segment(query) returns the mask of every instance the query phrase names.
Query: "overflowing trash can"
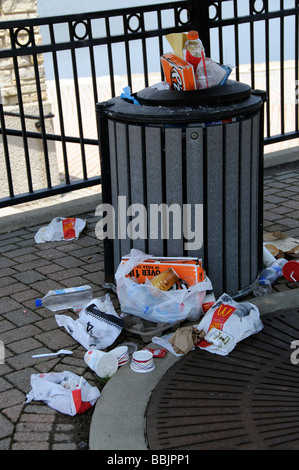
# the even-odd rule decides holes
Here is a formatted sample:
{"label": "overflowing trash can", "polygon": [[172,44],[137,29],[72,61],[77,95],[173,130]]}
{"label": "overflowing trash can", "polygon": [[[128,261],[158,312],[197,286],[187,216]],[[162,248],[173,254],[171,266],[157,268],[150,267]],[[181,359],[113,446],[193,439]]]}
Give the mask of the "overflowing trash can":
{"label": "overflowing trash can", "polygon": [[[114,275],[122,257],[128,254],[133,247],[155,256],[180,257],[195,257],[201,259],[203,267],[212,282],[216,298],[225,292],[235,299],[250,292],[262,266],[263,232],[263,112],[265,92],[252,90],[248,85],[228,79],[224,85],[201,90],[185,91],[163,90],[153,87],[145,88],[130,98],[117,97],[96,105],[98,125],[102,178],[102,195],[103,209],[113,208],[105,222],[104,251],[106,284],[114,283]],[[113,227],[107,227],[113,221]]]}

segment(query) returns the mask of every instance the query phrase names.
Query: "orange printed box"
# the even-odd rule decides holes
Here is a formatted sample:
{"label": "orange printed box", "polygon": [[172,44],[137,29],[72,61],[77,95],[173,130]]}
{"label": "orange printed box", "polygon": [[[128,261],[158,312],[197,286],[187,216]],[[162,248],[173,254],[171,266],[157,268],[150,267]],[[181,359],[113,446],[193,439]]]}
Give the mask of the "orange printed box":
{"label": "orange printed box", "polygon": [[[166,257],[150,257],[134,268],[126,277],[135,277],[138,283],[144,283],[146,279],[150,280],[154,277],[171,268],[175,271],[179,278],[179,286],[181,281],[188,286],[192,286],[205,279],[205,272],[202,266],[202,260],[198,258],[190,258],[186,257],[182,258],[176,257],[172,258]],[[122,263],[124,263],[130,258],[126,257],[122,257]]]}
{"label": "orange printed box", "polygon": [[166,81],[171,85],[172,89],[179,90],[196,90],[196,85],[193,66],[184,60],[172,53],[168,53],[161,56],[161,62]]}

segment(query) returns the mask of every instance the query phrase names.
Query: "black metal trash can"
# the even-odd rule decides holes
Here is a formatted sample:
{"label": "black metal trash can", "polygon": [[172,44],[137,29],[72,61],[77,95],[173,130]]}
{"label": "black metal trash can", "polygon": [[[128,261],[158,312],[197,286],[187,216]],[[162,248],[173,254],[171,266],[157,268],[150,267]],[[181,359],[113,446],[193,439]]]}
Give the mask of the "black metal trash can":
{"label": "black metal trash can", "polygon": [[[187,256],[201,258],[203,266],[212,282],[216,298],[225,292],[235,298],[242,296],[250,292],[262,266],[263,176],[263,113],[265,92],[254,91],[247,85],[230,80],[224,85],[204,90],[188,91],[161,91],[155,88],[147,88],[134,95],[140,104],[118,97],[96,105],[98,123],[102,176],[102,201],[115,209],[115,238],[104,238],[105,262],[105,283],[114,283],[114,275],[122,256],[127,255],[132,247],[153,255],[176,257]],[[146,208],[144,226],[135,231],[135,237],[121,226],[120,222],[140,224],[144,219],[133,204],[138,204]],[[152,217],[151,209],[161,208],[163,203],[166,212],[158,214],[160,218]],[[167,223],[168,233],[163,231],[162,223]],[[152,226],[158,222],[160,227]]]}

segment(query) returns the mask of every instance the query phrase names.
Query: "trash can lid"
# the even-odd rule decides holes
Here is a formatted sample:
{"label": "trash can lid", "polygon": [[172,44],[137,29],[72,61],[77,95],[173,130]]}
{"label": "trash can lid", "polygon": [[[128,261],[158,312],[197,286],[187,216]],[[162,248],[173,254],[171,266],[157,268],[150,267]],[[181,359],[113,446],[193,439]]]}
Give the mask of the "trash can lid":
{"label": "trash can lid", "polygon": [[154,87],[145,88],[136,94],[136,98],[140,104],[151,106],[188,106],[226,104],[231,103],[249,98],[251,94],[251,87],[246,84],[232,80],[228,80],[225,84],[212,87],[207,89],[182,91],[174,90],[160,90]]}

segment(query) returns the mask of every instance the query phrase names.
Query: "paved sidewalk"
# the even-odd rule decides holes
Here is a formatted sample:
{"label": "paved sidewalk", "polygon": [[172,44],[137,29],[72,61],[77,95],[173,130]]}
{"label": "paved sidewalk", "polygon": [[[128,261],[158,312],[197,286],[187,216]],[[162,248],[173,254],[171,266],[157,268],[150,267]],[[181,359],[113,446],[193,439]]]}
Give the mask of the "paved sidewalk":
{"label": "paved sidewalk", "polygon": [[[0,450],[51,450],[66,449],[73,450],[88,449],[88,432],[93,409],[89,410],[84,414],[71,417],[56,412],[41,402],[33,402],[23,405],[26,395],[30,390],[30,377],[32,373],[69,370],[84,377],[91,385],[102,386],[97,378],[85,364],[83,358],[85,350],[62,329],[58,327],[53,314],[44,308],[36,308],[34,301],[47,293],[49,289],[85,284],[89,284],[93,287],[94,295],[98,297],[106,293],[101,287],[104,276],[102,243],[95,237],[95,226],[98,220],[94,215],[94,206],[82,214],[69,214],[62,206],[63,216],[75,216],[87,219],[87,225],[78,240],[70,242],[56,242],[39,245],[35,244],[34,236],[38,229],[46,223],[30,226],[30,221],[25,221],[24,226],[8,233],[0,234],[0,338],[5,344],[5,363],[0,365]],[[284,168],[272,168],[265,171],[265,231],[279,230],[299,238],[299,162],[291,164]],[[33,354],[49,351],[55,351],[61,348],[73,349],[74,355],[34,359]],[[280,291],[299,288],[298,283],[290,283],[281,278],[274,286],[274,291]],[[126,334],[122,333],[119,342],[127,339]],[[117,306],[116,298],[111,295]]]}

